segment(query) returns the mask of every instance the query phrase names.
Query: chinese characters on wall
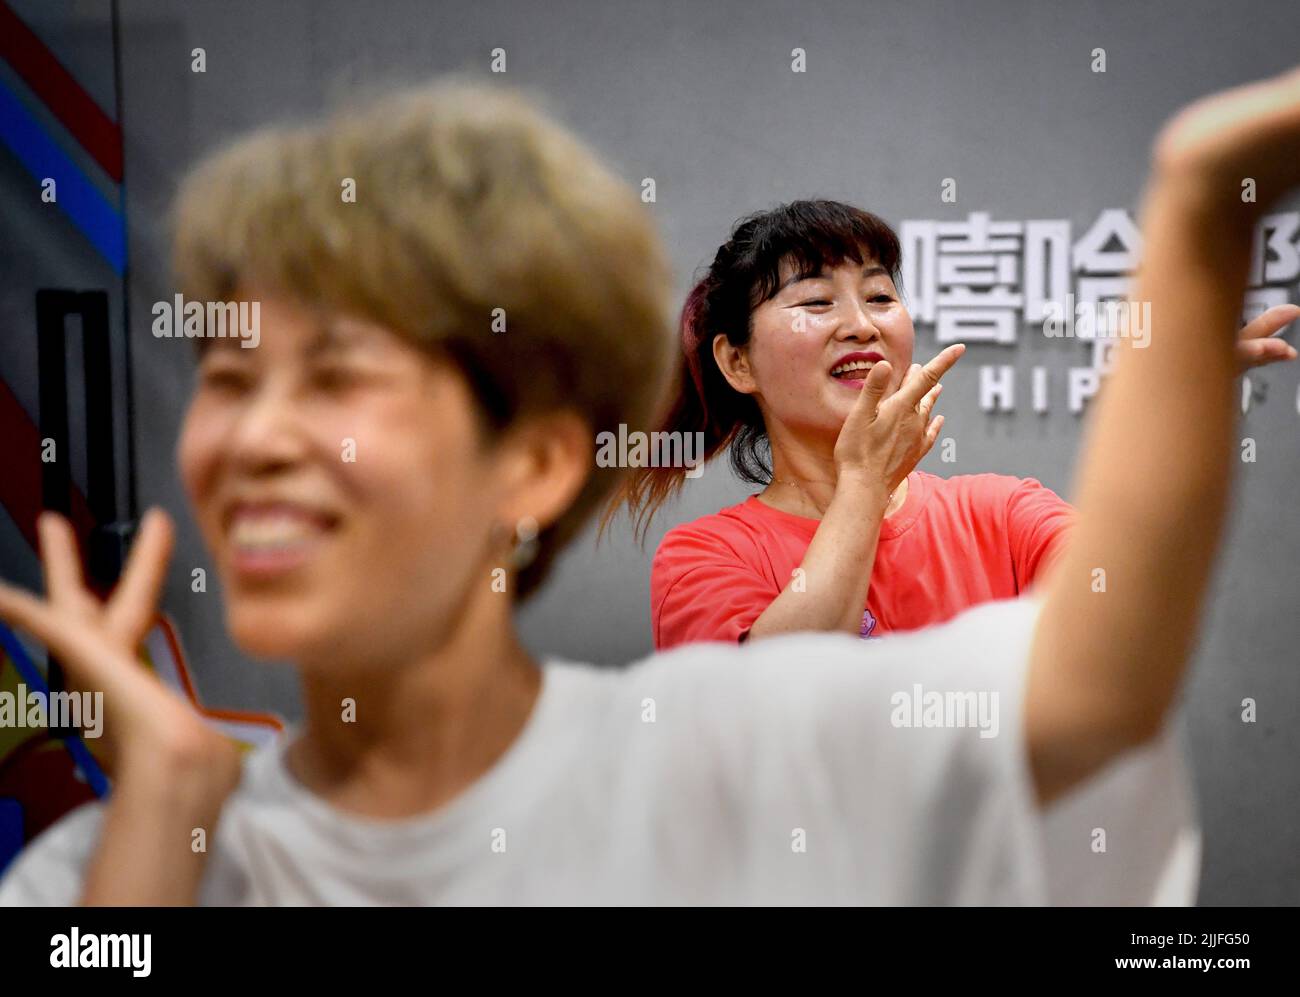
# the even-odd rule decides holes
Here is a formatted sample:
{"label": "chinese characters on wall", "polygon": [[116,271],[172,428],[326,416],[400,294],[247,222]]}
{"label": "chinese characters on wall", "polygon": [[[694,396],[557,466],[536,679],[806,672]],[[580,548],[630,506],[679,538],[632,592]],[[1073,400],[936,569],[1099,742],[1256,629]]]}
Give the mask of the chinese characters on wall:
{"label": "chinese characters on wall", "polygon": [[[1086,363],[1067,369],[1064,396],[1071,413],[1079,413],[1098,389],[1117,339],[1131,328],[1138,346],[1143,329],[1138,313],[1116,325],[1114,318],[1123,303],[1141,253],[1140,232],[1124,209],[1106,209],[1076,238],[1069,220],[996,221],[984,212],[970,212],[965,221],[903,221],[900,231],[903,285],[914,321],[932,325],[940,346],[957,341],[1015,347],[1022,335],[1078,339],[1088,352]],[[1272,306],[1295,300],[1295,284],[1300,275],[1300,211],[1266,215],[1256,228],[1250,281],[1242,316],[1243,324]],[[1014,411],[1025,402],[1013,364],[985,364],[979,368],[979,398],[982,411]],[[1045,365],[1032,367],[1027,388],[1032,411],[1045,412],[1062,387],[1051,383]],[[1096,321],[1072,322],[1074,314],[1102,316]]]}

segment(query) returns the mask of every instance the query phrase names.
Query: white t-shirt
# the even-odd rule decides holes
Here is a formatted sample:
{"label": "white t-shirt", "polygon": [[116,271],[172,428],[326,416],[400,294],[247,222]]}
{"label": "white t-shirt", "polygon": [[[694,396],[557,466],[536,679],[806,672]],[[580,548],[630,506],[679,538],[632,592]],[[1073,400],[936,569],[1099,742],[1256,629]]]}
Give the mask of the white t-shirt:
{"label": "white t-shirt", "polygon": [[[388,822],[341,812],[296,783],[282,761],[288,738],[251,756],[213,837],[200,900],[210,905],[305,904],[836,903],[898,904],[1191,903],[1200,852],[1180,757],[1168,738],[1127,758],[1044,815],[1035,806],[1020,721],[1028,648],[1039,604],[1024,600],[981,606],[940,627],[866,643],[841,635],[794,635],[738,647],[690,645],[619,670],[548,661],[537,705],[520,736],[496,765],[458,798],[426,815]],[[92,803],[67,816],[24,850],[0,886],[0,904],[75,904],[103,811]]]}

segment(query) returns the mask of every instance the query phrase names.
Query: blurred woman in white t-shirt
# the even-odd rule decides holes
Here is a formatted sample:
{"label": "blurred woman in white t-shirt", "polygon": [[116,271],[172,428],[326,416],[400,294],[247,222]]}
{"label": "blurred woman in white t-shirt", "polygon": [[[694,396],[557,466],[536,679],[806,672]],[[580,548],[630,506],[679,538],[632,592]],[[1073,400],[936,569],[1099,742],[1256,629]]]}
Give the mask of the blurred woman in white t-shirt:
{"label": "blurred woman in white t-shirt", "polygon": [[[572,137],[508,92],[455,85],[406,93],[310,127],[261,132],[202,163],[180,194],[175,241],[179,288],[190,301],[260,301],[260,344],[206,341],[177,452],[181,478],[221,579],[227,628],[248,655],[295,663],[306,719],[280,743],[246,759],[133,660],[165,575],[172,533],[164,513],[148,514],[119,588],[102,604],[85,589],[69,525],[41,518],[45,597],[0,588],[0,616],[49,646],[81,688],[103,690],[116,787],[108,801],[72,813],[22,853],[0,886],[3,903],[375,903],[724,902],[1006,903],[1187,901],[1196,847],[1164,722],[1194,642],[1227,502],[1233,427],[1234,332],[1247,277],[1251,226],[1265,206],[1300,179],[1300,72],[1192,106],[1159,136],[1142,218],[1147,250],[1134,298],[1152,303],[1149,347],[1124,351],[1094,415],[1079,474],[1079,521],[1038,598],[975,608],[946,625],[863,648],[848,635],[792,635],[742,648],[699,645],[616,670],[534,659],[520,644],[511,614],[615,484],[617,473],[592,467],[595,434],[649,423],[669,360],[668,265],[639,201]],[[1097,812],[1134,829],[1113,859],[1079,874]],[[913,370],[897,391],[919,405],[930,383]],[[1241,203],[1236,177],[1256,178],[1259,203]],[[1094,568],[1107,570],[1109,596],[1091,591]],[[355,204],[338,198],[343,175],[356,179]],[[191,848],[196,828],[208,830],[207,851]]]}

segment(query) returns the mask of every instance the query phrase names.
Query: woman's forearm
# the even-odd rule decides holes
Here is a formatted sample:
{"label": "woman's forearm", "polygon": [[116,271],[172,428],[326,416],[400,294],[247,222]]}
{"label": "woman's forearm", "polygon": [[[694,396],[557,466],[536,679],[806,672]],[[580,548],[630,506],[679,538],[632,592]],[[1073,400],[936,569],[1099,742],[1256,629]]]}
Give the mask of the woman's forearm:
{"label": "woman's forearm", "polygon": [[198,745],[188,762],[183,757],[157,758],[120,779],[107,804],[102,831],[86,877],[81,903],[88,906],[178,906],[196,903],[209,849],[214,845],[216,827],[226,800],[239,782],[240,768],[238,753],[233,749],[212,752]]}
{"label": "woman's forearm", "polygon": [[1113,377],[1098,401],[1077,480],[1079,516],[1068,545],[1045,587],[1045,601],[1033,648],[1026,703],[1026,734],[1040,796],[1048,799],[1082,779],[1115,754],[1158,731],[1192,650],[1225,513],[1234,447],[1235,339],[1249,262],[1251,219],[1209,196],[1195,174],[1158,170],[1149,186],[1141,218],[1147,245],[1130,304],[1135,308],[1150,303],[1151,335],[1142,350],[1125,341]]}
{"label": "woman's forearm", "polygon": [[852,474],[841,474],[836,489],[796,575],[756,621],[749,633],[751,639],[782,633],[804,631],[844,631],[855,635],[859,633],[881,528],[888,501],[887,491],[880,481],[860,480]]}

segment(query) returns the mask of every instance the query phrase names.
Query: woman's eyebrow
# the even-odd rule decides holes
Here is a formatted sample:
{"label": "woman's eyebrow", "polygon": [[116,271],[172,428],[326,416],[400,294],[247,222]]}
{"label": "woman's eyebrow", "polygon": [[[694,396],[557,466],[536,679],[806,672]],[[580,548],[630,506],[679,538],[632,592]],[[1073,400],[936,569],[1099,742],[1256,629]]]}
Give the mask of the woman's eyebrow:
{"label": "woman's eyebrow", "polygon": [[[806,280],[821,279],[829,279],[824,267],[816,272],[808,273],[795,272],[790,275],[777,291],[781,291],[798,283]],[[861,279],[866,279],[878,276],[889,276],[888,270],[878,263],[865,267],[861,275]]]}
{"label": "woman's eyebrow", "polygon": [[360,340],[356,333],[350,331],[335,322],[330,321],[321,325],[306,345],[305,354],[311,358],[321,354],[343,352],[360,345]]}
{"label": "woman's eyebrow", "polygon": [[230,355],[242,358],[247,351],[241,348],[241,340],[233,336],[228,338],[208,338],[199,342],[199,356],[200,360],[213,355]]}
{"label": "woman's eyebrow", "polygon": [[806,280],[823,279],[827,279],[828,276],[824,268],[814,272],[794,272],[784,281],[778,290],[784,290],[789,287]]}

